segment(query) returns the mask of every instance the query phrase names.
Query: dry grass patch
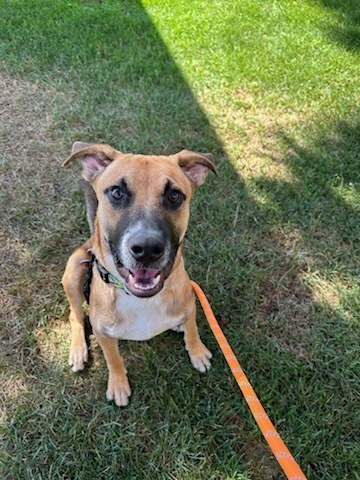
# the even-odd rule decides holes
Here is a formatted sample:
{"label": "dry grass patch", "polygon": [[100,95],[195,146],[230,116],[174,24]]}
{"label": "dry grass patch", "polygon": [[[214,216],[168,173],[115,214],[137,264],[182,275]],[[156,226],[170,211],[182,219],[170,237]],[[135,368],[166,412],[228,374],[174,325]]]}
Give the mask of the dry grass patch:
{"label": "dry grass patch", "polygon": [[[35,327],[47,321],[46,314],[42,315],[42,311],[52,311],[55,316],[59,314],[63,308],[59,303],[61,270],[56,267],[64,262],[63,253],[53,247],[57,244],[67,245],[69,241],[66,237],[66,232],[74,229],[73,223],[66,211],[74,209],[66,193],[75,194],[77,187],[76,183],[72,184],[71,175],[68,179],[62,178],[60,167],[60,158],[64,149],[63,140],[54,127],[54,111],[65,98],[53,88],[40,82],[32,83],[1,73],[0,95],[2,163],[0,173],[2,184],[0,196],[4,209],[0,220],[1,260],[1,276],[3,280],[1,302],[2,313],[1,322],[2,335],[1,364],[12,369],[26,364],[26,351],[30,355],[33,348],[36,356],[35,342],[33,335]],[[51,262],[46,261],[49,256],[53,257]]]}
{"label": "dry grass patch", "polygon": [[219,136],[225,145],[233,166],[245,181],[254,177],[266,175],[269,180],[293,182],[295,179],[284,161],[284,157],[291,152],[289,148],[282,145],[279,139],[281,132],[290,130],[296,132],[297,127],[307,120],[307,115],[305,111],[296,111],[288,109],[280,104],[274,110],[264,105],[259,106],[258,100],[254,98],[252,94],[244,89],[239,89],[234,91],[232,96],[225,96],[209,97],[205,91],[199,99],[203,107],[207,112]]}

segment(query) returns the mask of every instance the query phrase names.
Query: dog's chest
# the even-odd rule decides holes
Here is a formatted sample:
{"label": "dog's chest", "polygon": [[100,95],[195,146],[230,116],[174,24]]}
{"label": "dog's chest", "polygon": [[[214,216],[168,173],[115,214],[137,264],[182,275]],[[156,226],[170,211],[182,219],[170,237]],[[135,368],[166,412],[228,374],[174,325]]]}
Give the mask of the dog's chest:
{"label": "dog's chest", "polygon": [[163,301],[157,296],[150,298],[139,298],[129,295],[122,294],[116,302],[116,316],[117,318],[103,325],[105,332],[108,336],[126,340],[135,340],[140,341],[147,340],[170,329],[178,326],[184,322],[184,311],[180,314],[170,314]]}

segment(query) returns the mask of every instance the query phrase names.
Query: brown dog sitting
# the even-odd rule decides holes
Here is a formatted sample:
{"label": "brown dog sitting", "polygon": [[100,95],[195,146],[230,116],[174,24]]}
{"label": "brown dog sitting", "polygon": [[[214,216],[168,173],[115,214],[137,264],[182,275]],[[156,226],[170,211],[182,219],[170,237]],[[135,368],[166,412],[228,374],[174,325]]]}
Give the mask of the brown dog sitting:
{"label": "brown dog sitting", "polygon": [[[93,331],[103,351],[109,371],[107,399],[112,400],[119,406],[127,405],[131,392],[124,363],[118,349],[118,339],[135,340],[146,340],[169,329],[177,329],[184,332],[185,345],[193,366],[202,373],[210,367],[211,354],[200,339],[197,328],[195,298],[182,256],[182,246],[189,219],[190,199],[195,189],[204,182],[210,170],[217,174],[211,155],[184,150],[172,156],[152,156],[124,154],[107,145],[93,145],[75,141],[72,150],[72,155],[65,161],[64,165],[76,158],[83,157],[83,177],[87,183],[87,215],[92,235],[86,243],[75,251],[69,259],[62,282],[70,304],[70,320],[72,335],[69,362],[75,372],[83,369],[88,357],[87,345],[85,341],[83,303],[85,278],[89,268],[89,260],[93,258],[90,303],[90,320]],[[97,200],[92,200],[89,183],[96,194]]]}

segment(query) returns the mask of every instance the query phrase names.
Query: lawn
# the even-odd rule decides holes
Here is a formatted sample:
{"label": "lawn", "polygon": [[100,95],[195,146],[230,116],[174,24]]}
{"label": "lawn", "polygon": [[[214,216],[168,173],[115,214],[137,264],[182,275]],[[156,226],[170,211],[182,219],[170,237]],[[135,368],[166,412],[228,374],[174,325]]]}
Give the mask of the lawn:
{"label": "lawn", "polygon": [[83,374],[72,374],[67,364],[70,340],[67,303],[59,281],[70,252],[88,237],[83,200],[78,182],[79,168],[60,169],[75,140],[106,142],[125,152],[172,153],[184,148],[213,153],[220,175],[200,188],[194,199],[185,253],[189,275],[204,288],[231,344],[273,422],[309,479],[358,480],[359,383],[360,241],[360,6],[357,0],[236,0],[232,1],[108,0],[0,0],[1,214],[0,378],[1,422],[0,476],[4,479],[67,479],[280,480],[284,477],[255,424],[200,311],[198,317],[202,338],[214,355],[212,370],[202,376],[191,367],[180,336],[171,331],[144,343],[122,342],[120,347],[127,363],[133,394],[129,407],[120,410],[105,400],[107,370],[99,347],[90,335],[91,358]]}

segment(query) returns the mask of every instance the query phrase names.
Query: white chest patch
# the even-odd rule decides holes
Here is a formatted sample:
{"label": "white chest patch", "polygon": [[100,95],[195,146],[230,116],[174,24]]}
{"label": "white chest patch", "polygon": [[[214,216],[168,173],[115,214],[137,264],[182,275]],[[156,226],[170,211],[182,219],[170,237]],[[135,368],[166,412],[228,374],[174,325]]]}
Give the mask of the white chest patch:
{"label": "white chest patch", "polygon": [[118,313],[118,318],[109,320],[103,323],[104,332],[109,336],[120,339],[141,341],[149,339],[165,331],[178,326],[184,322],[185,311],[176,316],[172,316],[167,313],[163,302],[159,296],[148,298],[140,298],[130,295],[121,294],[116,304],[116,309]]}

